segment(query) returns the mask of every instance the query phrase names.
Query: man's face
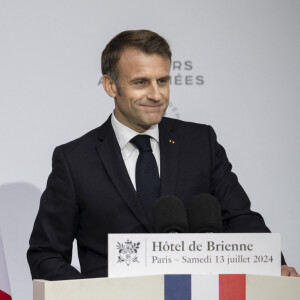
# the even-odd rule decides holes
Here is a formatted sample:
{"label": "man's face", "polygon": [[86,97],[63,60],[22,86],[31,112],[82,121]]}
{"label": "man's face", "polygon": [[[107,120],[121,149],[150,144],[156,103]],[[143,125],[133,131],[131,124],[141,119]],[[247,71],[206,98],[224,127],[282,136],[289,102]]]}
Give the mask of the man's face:
{"label": "man's face", "polygon": [[143,132],[148,129],[151,125],[158,124],[161,120],[168,106],[169,100],[169,84],[170,60],[156,54],[146,54],[134,48],[127,48],[122,54],[118,63],[118,75],[121,94],[116,91],[115,102],[115,116],[121,123],[138,132]]}

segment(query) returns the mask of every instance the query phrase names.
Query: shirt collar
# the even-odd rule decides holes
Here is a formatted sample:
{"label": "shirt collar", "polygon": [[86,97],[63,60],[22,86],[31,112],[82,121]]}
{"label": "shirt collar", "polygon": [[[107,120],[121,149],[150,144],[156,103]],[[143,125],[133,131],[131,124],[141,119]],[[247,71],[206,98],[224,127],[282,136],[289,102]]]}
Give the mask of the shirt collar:
{"label": "shirt collar", "polygon": [[[111,118],[111,123],[115,133],[118,142],[121,149],[122,150],[128,143],[134,137],[140,133],[135,131],[132,129],[119,122],[116,118],[113,111]],[[159,137],[158,124],[154,124],[156,125],[152,125],[149,129],[141,134],[148,135],[154,139],[158,142],[159,142]]]}

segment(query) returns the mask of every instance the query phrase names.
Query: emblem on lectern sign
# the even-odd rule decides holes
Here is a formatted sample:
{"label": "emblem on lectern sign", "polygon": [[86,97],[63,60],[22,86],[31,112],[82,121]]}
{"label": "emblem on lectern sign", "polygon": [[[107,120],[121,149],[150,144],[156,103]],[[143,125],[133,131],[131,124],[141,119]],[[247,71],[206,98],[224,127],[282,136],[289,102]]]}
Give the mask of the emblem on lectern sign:
{"label": "emblem on lectern sign", "polygon": [[124,243],[121,243],[117,242],[117,246],[116,247],[119,251],[118,259],[118,263],[122,263],[124,262],[128,267],[131,263],[135,262],[139,263],[138,258],[138,251],[140,244],[140,242],[136,243],[131,242],[133,241],[128,240]]}

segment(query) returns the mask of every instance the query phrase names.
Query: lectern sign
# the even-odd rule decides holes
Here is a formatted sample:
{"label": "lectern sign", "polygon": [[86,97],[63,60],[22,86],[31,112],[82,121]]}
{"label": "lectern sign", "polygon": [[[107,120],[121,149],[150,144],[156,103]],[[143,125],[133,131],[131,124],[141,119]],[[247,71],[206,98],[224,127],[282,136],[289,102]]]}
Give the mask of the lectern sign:
{"label": "lectern sign", "polygon": [[167,274],[236,274],[240,273],[264,275],[280,275],[281,269],[281,247],[280,234],[270,233],[224,234],[178,234],[109,234],[108,241],[109,248],[108,259],[108,277],[140,276],[144,275]]}

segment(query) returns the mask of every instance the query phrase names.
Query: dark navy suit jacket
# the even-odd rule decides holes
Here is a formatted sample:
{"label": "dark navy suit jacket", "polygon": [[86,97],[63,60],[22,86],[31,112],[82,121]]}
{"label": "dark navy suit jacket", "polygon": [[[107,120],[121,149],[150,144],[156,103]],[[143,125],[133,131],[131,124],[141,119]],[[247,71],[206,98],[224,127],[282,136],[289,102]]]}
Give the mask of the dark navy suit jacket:
{"label": "dark navy suit jacket", "polygon": [[[53,155],[53,169],[49,177],[46,189],[42,196],[39,210],[30,240],[30,247],[28,251],[28,260],[33,278],[54,280],[89,277],[107,277],[107,233],[148,233],[154,230],[143,210],[126,169],[116,137],[109,118],[103,125],[78,139],[56,148]],[[218,199],[221,206],[224,232],[269,232],[261,216],[250,210],[250,201],[239,183],[235,174],[231,172],[231,167],[223,147],[217,142],[215,133],[210,126],[181,121],[164,117],[159,125],[160,160],[161,166],[161,195],[177,195],[183,202],[199,193],[210,193]],[[77,240],[81,274],[70,265],[74,237]],[[171,144],[170,139],[176,142]]]}

